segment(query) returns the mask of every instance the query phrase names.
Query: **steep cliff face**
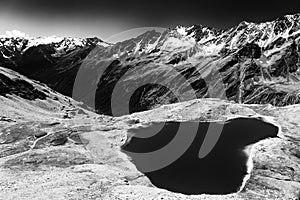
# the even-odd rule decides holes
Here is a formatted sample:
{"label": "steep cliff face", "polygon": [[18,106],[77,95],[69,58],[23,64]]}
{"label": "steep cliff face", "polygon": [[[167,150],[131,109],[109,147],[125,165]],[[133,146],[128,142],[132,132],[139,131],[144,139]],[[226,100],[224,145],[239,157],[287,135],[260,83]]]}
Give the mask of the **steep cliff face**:
{"label": "steep cliff face", "polygon": [[278,106],[296,104],[300,102],[299,91],[300,84],[299,57],[300,19],[299,14],[284,16],[273,21],[258,24],[247,22],[243,22],[229,30],[219,30],[203,26],[181,27],[171,28],[163,32],[149,31],[135,38],[112,45],[103,42],[98,39],[81,40],[81,45],[62,45],[70,40],[65,39],[58,43],[42,44],[19,38],[2,40],[0,63],[4,66],[15,70],[37,80],[44,82],[54,89],[94,107],[97,112],[112,115],[120,115],[150,109],[159,105],[198,98],[213,97],[231,100],[241,103],[255,103],[264,104],[268,103]]}

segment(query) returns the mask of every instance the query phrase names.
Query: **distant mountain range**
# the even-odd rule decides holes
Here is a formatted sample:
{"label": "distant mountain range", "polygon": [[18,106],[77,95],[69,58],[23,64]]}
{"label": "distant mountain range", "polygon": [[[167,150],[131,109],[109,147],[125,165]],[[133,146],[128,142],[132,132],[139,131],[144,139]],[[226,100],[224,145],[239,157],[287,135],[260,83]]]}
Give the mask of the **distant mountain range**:
{"label": "distant mountain range", "polygon": [[[77,100],[95,108],[98,113],[121,115],[126,114],[127,103],[129,102],[129,113],[146,110],[165,104],[197,98],[206,98],[210,97],[223,98],[241,103],[269,104],[280,106],[300,103],[300,79],[299,60],[300,14],[284,16],[273,21],[261,23],[242,22],[235,27],[225,30],[220,30],[199,25],[188,27],[180,26],[168,29],[164,32],[149,31],[135,38],[115,44],[109,44],[97,38],[81,39],[77,38],[51,37],[31,38],[27,36],[0,37],[0,67],[8,68],[47,85],[61,94],[73,97]],[[5,77],[1,75],[0,80],[2,85],[6,85]],[[116,101],[112,102],[113,92],[118,94]],[[1,89],[1,95],[10,94]]]}

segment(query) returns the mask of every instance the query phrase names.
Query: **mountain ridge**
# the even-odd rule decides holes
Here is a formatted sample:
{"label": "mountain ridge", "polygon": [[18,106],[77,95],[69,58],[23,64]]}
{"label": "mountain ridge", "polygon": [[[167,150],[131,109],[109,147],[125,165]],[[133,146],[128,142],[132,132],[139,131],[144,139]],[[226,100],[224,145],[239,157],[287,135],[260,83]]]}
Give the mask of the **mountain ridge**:
{"label": "mountain ridge", "polygon": [[[38,81],[45,83],[53,89],[65,95],[74,97],[74,88],[81,87],[76,93],[81,93],[81,96],[92,96],[88,99],[79,97],[78,100],[90,105],[95,101],[95,110],[100,113],[111,114],[111,96],[117,83],[123,85],[125,91],[129,89],[130,82],[141,83],[145,80],[150,80],[153,74],[161,73],[161,81],[168,80],[178,86],[174,94],[166,87],[155,85],[142,86],[138,88],[131,87],[132,90],[138,90],[131,98],[136,107],[131,112],[146,110],[160,105],[178,101],[175,96],[182,96],[181,101],[189,100],[194,98],[213,97],[222,93],[225,98],[242,103],[253,103],[270,104],[280,106],[300,103],[300,96],[298,91],[300,79],[299,72],[299,53],[300,21],[299,14],[282,16],[274,20],[257,24],[249,22],[241,22],[236,26],[226,30],[218,30],[200,25],[188,27],[178,26],[174,28],[170,28],[161,33],[154,30],[146,32],[135,38],[114,44],[108,44],[97,38],[84,39],[80,40],[82,45],[76,45],[76,40],[64,38],[59,42],[48,42],[52,39],[38,39],[42,43],[33,42],[27,46],[26,39],[16,38],[0,38],[0,65],[12,69]],[[90,80],[83,86],[77,86],[78,74],[84,70]],[[138,71],[128,79],[123,81],[122,77],[127,71],[144,68],[144,72]],[[184,85],[175,84],[178,74],[188,81]],[[222,86],[212,90],[209,95],[208,89],[217,85]],[[94,94],[87,94],[91,87]],[[168,71],[176,70],[167,77]],[[128,94],[123,94],[124,99],[128,99]],[[61,39],[51,38],[57,41]],[[118,114],[124,114],[123,110]],[[191,96],[191,92],[196,94]]]}

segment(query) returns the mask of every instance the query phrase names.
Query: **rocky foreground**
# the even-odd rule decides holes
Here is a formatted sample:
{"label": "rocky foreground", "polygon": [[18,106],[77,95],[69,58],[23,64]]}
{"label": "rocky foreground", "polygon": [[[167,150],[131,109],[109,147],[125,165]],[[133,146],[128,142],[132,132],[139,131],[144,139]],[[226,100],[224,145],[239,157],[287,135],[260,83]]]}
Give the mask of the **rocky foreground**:
{"label": "rocky foreground", "polygon": [[[278,108],[268,105],[242,105],[216,99],[209,99],[195,100],[169,105],[165,105],[153,110],[115,118],[96,114],[80,108],[72,100],[66,107],[73,105],[73,110],[67,109],[55,110],[45,106],[49,100],[35,100],[30,102],[35,108],[19,106],[18,97],[13,95],[8,97],[0,97],[1,110],[0,137],[0,199],[99,199],[103,200],[124,199],[213,199],[300,199],[300,133],[299,129],[300,123],[300,106],[296,105]],[[250,156],[253,164],[243,186],[239,192],[228,195],[183,195],[154,187],[148,179],[140,172],[136,168],[125,154],[121,152],[121,146],[126,141],[127,129],[155,122],[200,120],[205,121],[224,120],[242,116],[247,117],[262,117],[267,121],[275,123],[281,127],[278,137],[263,140],[251,146]],[[58,107],[64,105],[63,101]],[[69,117],[65,117],[67,112]]]}

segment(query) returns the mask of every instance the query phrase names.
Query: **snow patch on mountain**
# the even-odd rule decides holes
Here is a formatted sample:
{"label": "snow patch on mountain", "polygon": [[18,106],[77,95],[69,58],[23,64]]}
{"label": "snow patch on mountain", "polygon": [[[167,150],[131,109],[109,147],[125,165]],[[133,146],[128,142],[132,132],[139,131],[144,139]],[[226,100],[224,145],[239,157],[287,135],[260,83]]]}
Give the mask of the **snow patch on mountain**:
{"label": "snow patch on mountain", "polygon": [[65,38],[61,37],[52,36],[48,37],[43,37],[33,38],[29,39],[28,44],[29,47],[33,46],[37,46],[41,44],[45,44],[58,43],[60,42]]}
{"label": "snow patch on mountain", "polygon": [[163,36],[159,36],[154,43],[148,43],[148,44],[145,48],[146,52],[149,52],[156,48],[159,42],[162,37]]}
{"label": "snow patch on mountain", "polygon": [[196,44],[196,42],[194,38],[182,38],[182,39],[174,37],[169,37],[164,43],[162,47],[163,50],[172,52],[174,49],[179,48],[182,50],[186,50],[191,48],[192,47]]}
{"label": "snow patch on mountain", "polygon": [[187,34],[186,28],[184,27],[178,27],[176,28],[178,33],[184,36],[188,35]]}

